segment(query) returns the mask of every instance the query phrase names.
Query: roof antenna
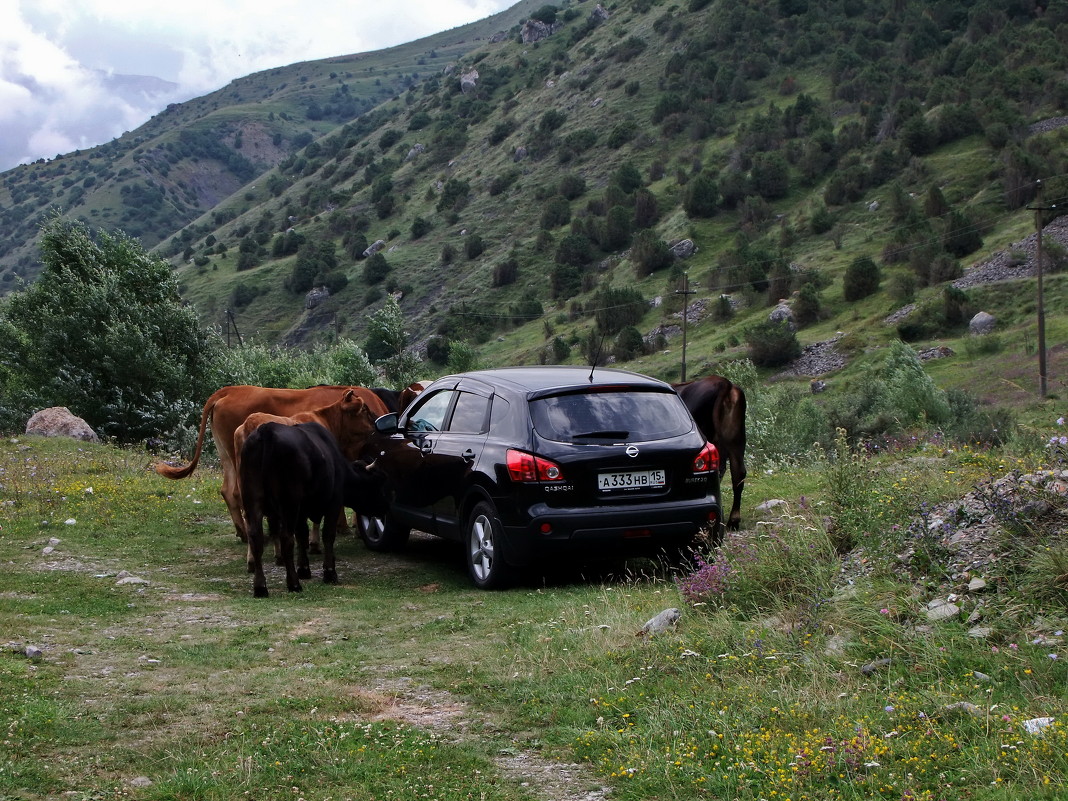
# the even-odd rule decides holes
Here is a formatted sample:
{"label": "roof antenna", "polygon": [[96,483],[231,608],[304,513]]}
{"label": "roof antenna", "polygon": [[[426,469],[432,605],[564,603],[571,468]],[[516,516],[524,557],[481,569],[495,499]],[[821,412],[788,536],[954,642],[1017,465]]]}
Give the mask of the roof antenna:
{"label": "roof antenna", "polygon": [[589,377],[589,382],[592,383],[594,378],[594,371],[601,356],[603,344],[607,333],[602,333],[601,337],[594,355],[591,362],[591,369]]}

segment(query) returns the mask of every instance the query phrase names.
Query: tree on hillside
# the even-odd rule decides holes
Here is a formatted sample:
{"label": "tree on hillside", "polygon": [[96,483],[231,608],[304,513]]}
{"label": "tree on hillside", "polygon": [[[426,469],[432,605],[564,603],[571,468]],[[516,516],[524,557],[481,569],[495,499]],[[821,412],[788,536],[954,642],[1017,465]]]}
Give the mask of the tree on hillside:
{"label": "tree on hillside", "polygon": [[0,312],[0,360],[8,370],[5,396],[26,414],[44,406],[66,406],[102,434],[128,443],[166,435],[188,420],[213,388],[212,370],[219,342],[201,328],[195,310],[180,299],[176,279],[166,261],[147,253],[139,243],[123,234],[92,233],[86,226],[54,217],[44,227],[40,247],[44,269],[39,279],[26,290],[11,296]]}
{"label": "tree on hillside", "polygon": [[368,320],[366,345],[364,349],[368,357],[383,373],[386,383],[395,388],[400,388],[418,380],[422,362],[408,350],[409,338],[408,332],[404,330],[404,318],[397,299],[391,295],[386,298],[383,307],[371,315]]}

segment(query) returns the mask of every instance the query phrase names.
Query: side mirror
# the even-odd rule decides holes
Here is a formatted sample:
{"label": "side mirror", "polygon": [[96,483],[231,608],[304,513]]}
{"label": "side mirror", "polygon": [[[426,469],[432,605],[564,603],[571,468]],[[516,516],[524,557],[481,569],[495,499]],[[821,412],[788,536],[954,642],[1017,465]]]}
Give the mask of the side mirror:
{"label": "side mirror", "polygon": [[392,435],[399,432],[398,419],[398,414],[395,412],[391,412],[376,418],[374,425],[377,432],[386,435]]}

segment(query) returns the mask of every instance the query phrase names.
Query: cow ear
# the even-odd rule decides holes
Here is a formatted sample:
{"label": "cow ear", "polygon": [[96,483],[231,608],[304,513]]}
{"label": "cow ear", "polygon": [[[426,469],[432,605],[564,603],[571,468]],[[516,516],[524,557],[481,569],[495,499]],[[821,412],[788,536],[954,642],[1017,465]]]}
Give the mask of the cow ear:
{"label": "cow ear", "polygon": [[357,398],[355,391],[351,389],[347,390],[342,399],[343,402],[348,403],[353,402],[353,400]]}

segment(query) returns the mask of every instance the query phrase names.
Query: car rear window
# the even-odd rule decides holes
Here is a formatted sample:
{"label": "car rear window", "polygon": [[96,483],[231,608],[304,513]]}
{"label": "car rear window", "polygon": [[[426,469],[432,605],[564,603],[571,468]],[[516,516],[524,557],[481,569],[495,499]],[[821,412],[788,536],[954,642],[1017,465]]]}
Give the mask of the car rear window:
{"label": "car rear window", "polygon": [[535,430],[546,439],[565,442],[593,442],[650,441],[679,436],[692,429],[692,419],[680,398],[672,393],[640,391],[620,391],[598,392],[594,391],[545,397],[530,401],[530,408]]}

